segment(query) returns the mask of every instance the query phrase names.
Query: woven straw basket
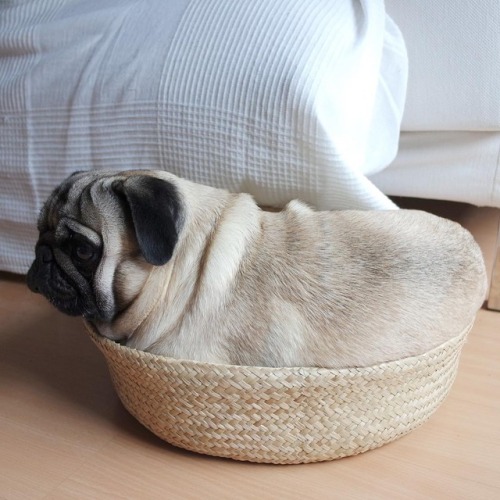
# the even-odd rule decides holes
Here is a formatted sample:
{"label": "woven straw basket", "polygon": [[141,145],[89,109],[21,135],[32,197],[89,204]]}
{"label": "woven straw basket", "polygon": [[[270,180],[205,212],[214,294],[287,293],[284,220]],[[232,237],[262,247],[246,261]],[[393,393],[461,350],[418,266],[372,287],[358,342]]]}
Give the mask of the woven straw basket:
{"label": "woven straw basket", "polygon": [[469,328],[455,338],[422,355],[360,369],[286,368],[266,368],[209,364],[163,357],[125,347],[98,335],[90,329],[91,337],[106,358],[115,387],[121,400],[130,413],[155,434],[173,445],[204,454],[256,462],[291,464],[330,460],[364,452],[394,440],[409,432],[427,420],[448,394],[456,374],[460,352]]}

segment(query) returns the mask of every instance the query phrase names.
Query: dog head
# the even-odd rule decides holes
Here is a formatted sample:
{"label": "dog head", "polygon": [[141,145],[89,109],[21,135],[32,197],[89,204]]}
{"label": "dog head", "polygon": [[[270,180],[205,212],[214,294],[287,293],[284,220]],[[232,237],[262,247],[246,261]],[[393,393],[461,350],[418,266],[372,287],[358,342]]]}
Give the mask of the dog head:
{"label": "dog head", "polygon": [[35,259],[28,273],[28,286],[32,291],[43,294],[51,303],[64,313],[109,323],[124,308],[144,282],[152,266],[162,266],[169,262],[174,252],[182,225],[182,205],[179,193],[174,183],[159,177],[148,171],[131,171],[121,173],[77,172],[61,183],[51,194],[42,209],[38,222],[39,238],[35,248]]}

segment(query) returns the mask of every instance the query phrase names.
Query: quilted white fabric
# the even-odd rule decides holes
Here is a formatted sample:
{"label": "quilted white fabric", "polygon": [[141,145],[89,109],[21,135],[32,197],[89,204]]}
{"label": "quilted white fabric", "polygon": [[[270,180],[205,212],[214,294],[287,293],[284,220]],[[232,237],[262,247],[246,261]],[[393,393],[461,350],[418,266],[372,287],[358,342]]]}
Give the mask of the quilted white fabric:
{"label": "quilted white fabric", "polygon": [[36,239],[35,220],[45,198],[59,181],[76,169],[101,169],[160,168],[205,184],[252,193],[260,204],[281,205],[296,197],[322,208],[395,208],[392,204],[365,176],[381,171],[395,156],[406,88],[407,58],[401,34],[385,12],[382,0],[34,0],[0,3],[0,269],[24,273],[31,260]]}

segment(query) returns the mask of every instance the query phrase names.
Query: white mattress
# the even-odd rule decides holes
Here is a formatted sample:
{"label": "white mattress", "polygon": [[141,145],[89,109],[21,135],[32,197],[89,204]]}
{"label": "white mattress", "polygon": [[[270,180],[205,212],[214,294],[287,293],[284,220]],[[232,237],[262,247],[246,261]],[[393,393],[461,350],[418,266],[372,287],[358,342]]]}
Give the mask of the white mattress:
{"label": "white mattress", "polygon": [[165,169],[195,181],[233,190],[251,192],[262,205],[281,205],[296,197],[321,208],[395,208],[368,177],[390,164],[396,153],[406,87],[407,57],[401,34],[386,14],[381,0],[154,0],[139,2],[131,0],[36,1],[0,3],[0,269],[24,273],[32,258],[36,239],[35,220],[41,205],[53,187],[73,170],[151,168]]}
{"label": "white mattress", "polygon": [[381,172],[370,177],[373,183],[386,193],[390,195],[466,202],[474,205],[500,207],[500,132],[446,132],[432,131],[402,133],[400,150],[396,159],[390,166]]}
{"label": "white mattress", "polygon": [[409,79],[399,152],[391,167],[369,178],[386,194],[457,201],[500,208],[500,2],[496,0],[482,0],[478,3],[467,0],[421,0],[417,2],[402,2],[398,0],[386,0],[386,9],[401,29],[407,46],[409,58]]}
{"label": "white mattress", "polygon": [[496,0],[424,0],[414,1],[386,0],[387,11],[399,26],[406,41],[410,63],[407,99],[402,126],[403,131],[500,131],[500,2]]}

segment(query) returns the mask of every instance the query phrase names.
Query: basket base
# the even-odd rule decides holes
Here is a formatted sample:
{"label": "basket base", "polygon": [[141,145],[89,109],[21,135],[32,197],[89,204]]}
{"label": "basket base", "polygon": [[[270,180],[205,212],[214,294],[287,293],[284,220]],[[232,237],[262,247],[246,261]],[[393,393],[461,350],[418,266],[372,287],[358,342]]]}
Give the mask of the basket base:
{"label": "basket base", "polygon": [[358,454],[381,446],[397,439],[424,423],[440,405],[448,393],[456,375],[460,352],[469,328],[454,339],[422,355],[366,368],[334,370],[318,368],[266,368],[218,365],[162,357],[121,346],[90,331],[90,335],[105,357],[117,392],[126,409],[149,430],[172,445],[202,454],[260,463],[293,464],[330,460]]}

